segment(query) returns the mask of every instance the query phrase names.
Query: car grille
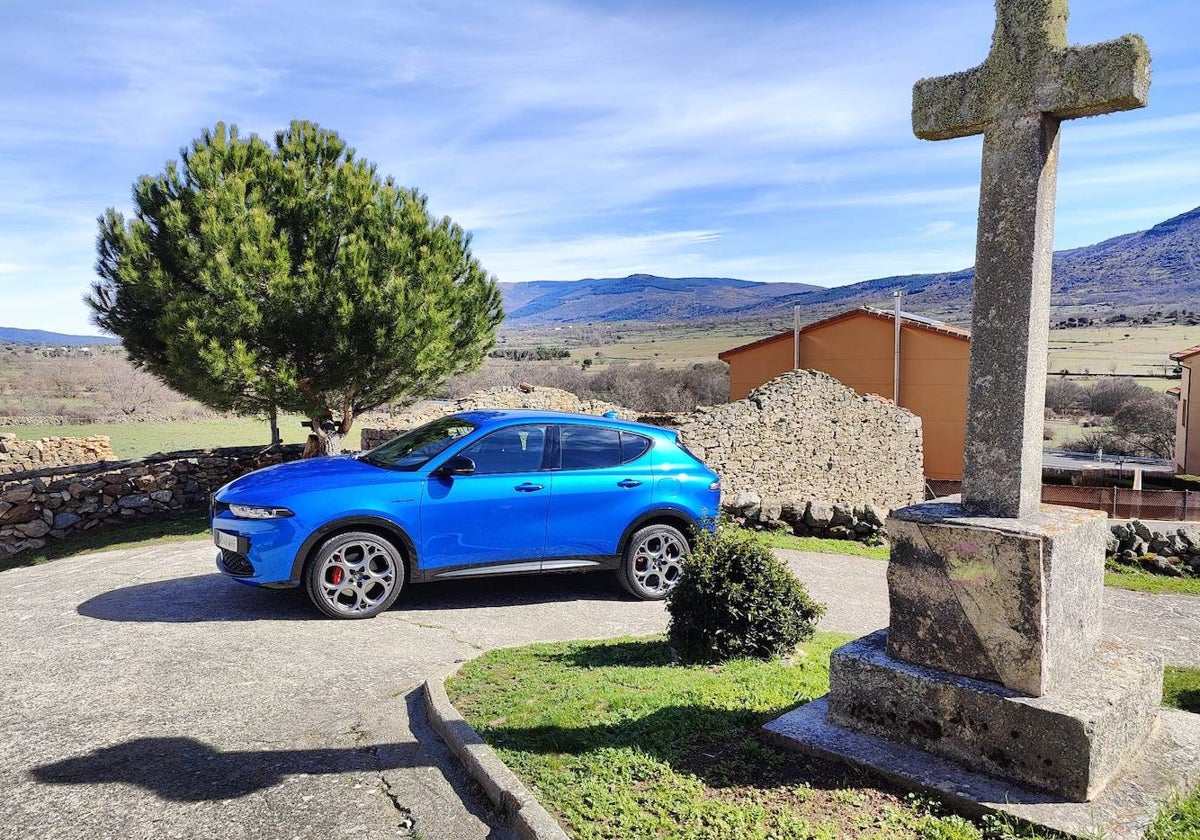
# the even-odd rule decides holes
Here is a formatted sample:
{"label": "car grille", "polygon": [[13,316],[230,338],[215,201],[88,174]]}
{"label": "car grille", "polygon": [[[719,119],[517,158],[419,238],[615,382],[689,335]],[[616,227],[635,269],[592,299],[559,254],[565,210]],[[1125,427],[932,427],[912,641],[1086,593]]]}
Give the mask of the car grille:
{"label": "car grille", "polygon": [[246,556],[236,552],[223,549],[221,551],[221,564],[226,572],[233,576],[239,577],[250,576],[254,575],[254,569],[250,561]]}

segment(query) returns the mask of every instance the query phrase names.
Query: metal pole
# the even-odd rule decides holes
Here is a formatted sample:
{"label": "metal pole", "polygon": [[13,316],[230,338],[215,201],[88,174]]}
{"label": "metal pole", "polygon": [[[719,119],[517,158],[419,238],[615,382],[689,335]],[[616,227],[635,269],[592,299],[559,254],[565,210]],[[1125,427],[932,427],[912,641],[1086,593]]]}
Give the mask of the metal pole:
{"label": "metal pole", "polygon": [[794,305],[794,325],[793,329],[794,337],[794,361],[793,370],[800,370],[800,354],[801,338],[800,313],[801,307],[798,305]]}
{"label": "metal pole", "polygon": [[898,407],[900,403],[901,344],[901,316],[900,301],[904,294],[904,290],[895,290],[893,294],[894,304],[894,363],[893,396],[894,404]]}

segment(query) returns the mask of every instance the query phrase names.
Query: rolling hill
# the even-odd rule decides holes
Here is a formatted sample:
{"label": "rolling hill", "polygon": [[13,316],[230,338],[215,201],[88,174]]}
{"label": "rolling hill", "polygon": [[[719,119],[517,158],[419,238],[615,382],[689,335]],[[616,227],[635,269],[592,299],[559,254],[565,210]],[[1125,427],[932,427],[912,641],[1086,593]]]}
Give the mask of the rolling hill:
{"label": "rolling hill", "polygon": [[[509,327],[578,323],[775,321],[791,320],[793,307],[799,305],[806,321],[859,305],[890,306],[893,290],[905,291],[904,309],[960,324],[969,323],[974,271],[968,268],[946,273],[886,277],[834,288],[823,288],[801,283],[756,283],[728,278],[665,278],[642,274],[621,278],[557,282],[501,283]],[[1120,312],[1135,313],[1155,308],[1200,310],[1200,207],[1142,231],[1123,235],[1089,246],[1055,253],[1052,300],[1056,318],[1083,315],[1094,317]]]}
{"label": "rolling hill", "polygon": [[14,343],[64,346],[103,345],[119,344],[121,340],[111,337],[71,335],[40,330],[0,327],[0,343]]}

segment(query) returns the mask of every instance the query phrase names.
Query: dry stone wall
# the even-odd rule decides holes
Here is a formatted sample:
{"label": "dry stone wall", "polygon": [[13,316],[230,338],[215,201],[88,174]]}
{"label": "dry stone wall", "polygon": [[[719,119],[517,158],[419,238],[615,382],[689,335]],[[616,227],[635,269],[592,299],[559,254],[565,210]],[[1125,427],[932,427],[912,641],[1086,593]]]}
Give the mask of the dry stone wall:
{"label": "dry stone wall", "polygon": [[801,535],[861,538],[880,533],[886,512],[924,499],[924,485],[920,418],[878,396],[862,396],[823,373],[811,371],[788,372],[758,388],[745,399],[683,415],[647,417],[606,404],[582,401],[567,392],[540,387],[527,394],[513,388],[486,390],[457,401],[427,405],[392,420],[389,429],[363,429],[362,446],[367,449],[384,442],[403,430],[453,412],[477,408],[541,408],[597,414],[616,409],[622,417],[677,428],[686,444],[723,478],[723,507],[729,516],[755,526],[787,529]]}
{"label": "dry stone wall", "polygon": [[787,524],[797,532],[819,534],[837,526],[861,534],[876,531],[883,512],[924,499],[922,447],[920,418],[880,397],[859,394],[820,371],[790,371],[761,386],[744,399],[721,406],[703,407],[674,421],[686,445],[722,476],[724,506],[732,513],[764,524]]}
{"label": "dry stone wall", "polygon": [[33,441],[20,439],[13,433],[0,433],[0,475],[52,467],[95,463],[101,461],[116,461],[108,436],[100,436],[80,438],[58,437],[46,437]]}
{"label": "dry stone wall", "polygon": [[204,503],[208,494],[230,480],[258,468],[298,458],[303,447],[292,445],[273,450],[249,447],[183,452],[84,468],[46,469],[0,477],[0,559],[45,546],[47,542],[120,521],[159,516],[173,510]]}

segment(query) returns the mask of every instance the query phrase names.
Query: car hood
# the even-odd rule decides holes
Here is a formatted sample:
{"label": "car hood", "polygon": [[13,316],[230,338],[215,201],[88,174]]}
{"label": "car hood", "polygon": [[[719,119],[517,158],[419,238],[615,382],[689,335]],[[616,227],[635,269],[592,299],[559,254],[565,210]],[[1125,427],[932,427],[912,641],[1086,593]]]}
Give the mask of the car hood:
{"label": "car hood", "polygon": [[286,497],[296,494],[366,486],[383,483],[394,483],[418,479],[414,473],[385,469],[362,462],[351,455],[342,455],[299,460],[264,468],[239,477],[218,490],[216,496],[219,501],[226,503],[265,504],[286,504]]}

